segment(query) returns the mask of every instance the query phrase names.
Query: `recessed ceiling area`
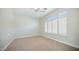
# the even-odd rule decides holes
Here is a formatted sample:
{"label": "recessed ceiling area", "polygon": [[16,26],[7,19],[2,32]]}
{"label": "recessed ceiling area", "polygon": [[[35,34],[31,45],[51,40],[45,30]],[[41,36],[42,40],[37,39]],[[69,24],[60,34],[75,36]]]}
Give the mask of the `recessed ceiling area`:
{"label": "recessed ceiling area", "polygon": [[16,8],[15,10],[15,14],[19,16],[28,16],[34,18],[39,18],[44,16],[50,12],[56,9],[54,8]]}

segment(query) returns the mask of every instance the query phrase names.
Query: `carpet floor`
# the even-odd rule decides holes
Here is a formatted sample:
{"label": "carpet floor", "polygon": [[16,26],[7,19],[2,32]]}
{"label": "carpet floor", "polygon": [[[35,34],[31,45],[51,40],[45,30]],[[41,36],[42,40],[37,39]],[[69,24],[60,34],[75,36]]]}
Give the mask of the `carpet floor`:
{"label": "carpet floor", "polygon": [[34,37],[24,38],[16,39],[9,45],[5,51],[79,51],[79,49],[66,45],[62,43],[58,42],[54,40],[43,37],[37,36],[39,37]]}

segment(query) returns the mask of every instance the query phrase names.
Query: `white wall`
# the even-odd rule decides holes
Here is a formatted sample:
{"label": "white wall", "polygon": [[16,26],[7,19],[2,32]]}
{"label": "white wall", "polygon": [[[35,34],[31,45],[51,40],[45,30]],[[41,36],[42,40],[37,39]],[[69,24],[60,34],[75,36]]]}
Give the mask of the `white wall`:
{"label": "white wall", "polygon": [[17,16],[16,14],[16,38],[25,37],[32,36],[36,35],[34,36],[39,35],[39,20],[25,16]]}
{"label": "white wall", "polygon": [[[7,44],[15,38],[26,37],[35,35],[39,35],[41,33],[41,35],[46,36],[44,37],[57,38],[54,40],[60,41],[65,43],[79,48],[79,23],[77,22],[79,22],[78,18],[79,20],[78,13],[79,15],[79,10],[77,9],[68,9],[68,14],[69,12],[68,17],[68,24],[69,36],[68,37],[64,37],[55,35],[47,34],[49,33],[44,33],[44,21],[46,21],[47,17],[43,18],[43,21],[42,19],[40,20],[39,20],[32,18],[24,16],[20,16],[16,15],[15,14],[13,10],[14,9],[0,9],[0,50],[4,49]],[[51,15],[50,13],[49,17]],[[53,12],[52,13],[53,15]],[[41,32],[40,31],[41,29]]]}
{"label": "white wall", "polygon": [[79,12],[78,14],[79,10],[77,9],[69,9],[69,36],[71,44],[73,44],[79,47],[79,40],[78,36],[79,36],[78,34],[79,30],[78,31],[79,22],[78,24],[79,16]]}
{"label": "white wall", "polygon": [[[1,12],[1,8],[0,11],[0,43],[1,43],[2,35],[2,21]],[[1,48],[1,47],[0,46],[0,48]],[[1,45],[1,44],[0,44],[0,45]]]}
{"label": "white wall", "polygon": [[8,43],[9,42],[12,40],[13,40],[14,34],[14,28],[15,30],[14,26],[15,24],[14,19],[14,15],[12,9],[9,9],[5,8],[7,9],[2,8],[4,9],[0,9],[1,14],[0,23],[1,21],[0,26],[1,24],[0,28],[1,30],[0,31],[1,31],[0,44],[0,50],[5,49],[5,47]]}
{"label": "white wall", "polygon": [[[78,26],[78,34],[77,35],[79,35],[79,26]],[[78,9],[78,14],[79,14],[79,9]],[[78,23],[79,23],[79,20],[78,20]],[[79,36],[78,37],[79,38]],[[78,24],[79,25],[79,24]]]}
{"label": "white wall", "polygon": [[[43,20],[40,21],[43,23],[41,25],[43,26],[41,27],[42,30],[41,30],[41,32],[43,36],[53,39],[53,38],[58,41],[79,48],[79,35],[78,34],[79,34],[79,29],[78,28],[79,28],[79,23],[78,22],[79,21],[79,10],[78,9],[67,9],[68,10],[68,36],[67,37],[64,37],[64,36],[54,35],[54,34],[48,34],[48,33],[44,33],[44,23],[47,19],[48,16],[54,15],[53,14],[56,14],[52,12],[52,13],[47,16],[47,17],[43,18]],[[64,9],[60,9],[60,10],[64,10]],[[56,13],[57,13],[57,12]]]}
{"label": "white wall", "polygon": [[14,9],[7,8],[3,8],[3,10],[1,7],[0,12],[0,50],[4,50],[14,39],[24,37],[35,36],[39,35],[40,31],[39,24],[40,26],[40,23],[38,19],[31,18],[23,15],[24,16],[20,16],[16,15],[16,12],[15,14]]}

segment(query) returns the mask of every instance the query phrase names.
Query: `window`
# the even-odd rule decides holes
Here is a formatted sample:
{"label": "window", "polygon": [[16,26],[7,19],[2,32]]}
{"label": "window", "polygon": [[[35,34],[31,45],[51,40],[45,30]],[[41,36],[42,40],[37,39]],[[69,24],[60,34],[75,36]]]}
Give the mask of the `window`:
{"label": "window", "polygon": [[57,19],[53,19],[55,20],[52,20],[52,33],[57,34]]}
{"label": "window", "polygon": [[48,24],[48,33],[51,33],[51,21],[49,21]]}
{"label": "window", "polygon": [[48,28],[47,27],[47,22],[45,22],[45,31],[46,33]]}
{"label": "window", "polygon": [[48,21],[46,22],[45,23],[45,32],[59,35],[65,35],[66,37],[67,33],[67,11],[62,12],[59,13],[55,16],[53,16],[49,17]]}
{"label": "window", "polygon": [[67,17],[64,16],[64,17],[59,18],[59,34],[62,35],[67,35]]}
{"label": "window", "polygon": [[59,34],[62,35],[67,35],[67,12],[65,10],[64,12],[59,14]]}

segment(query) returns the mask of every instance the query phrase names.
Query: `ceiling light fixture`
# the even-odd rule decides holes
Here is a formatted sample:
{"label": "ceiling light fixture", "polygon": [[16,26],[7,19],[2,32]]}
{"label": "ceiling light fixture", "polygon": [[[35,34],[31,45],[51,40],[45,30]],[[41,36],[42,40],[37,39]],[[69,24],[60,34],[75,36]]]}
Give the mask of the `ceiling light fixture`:
{"label": "ceiling light fixture", "polygon": [[36,11],[34,12],[44,12],[48,9],[46,8],[32,8]]}

